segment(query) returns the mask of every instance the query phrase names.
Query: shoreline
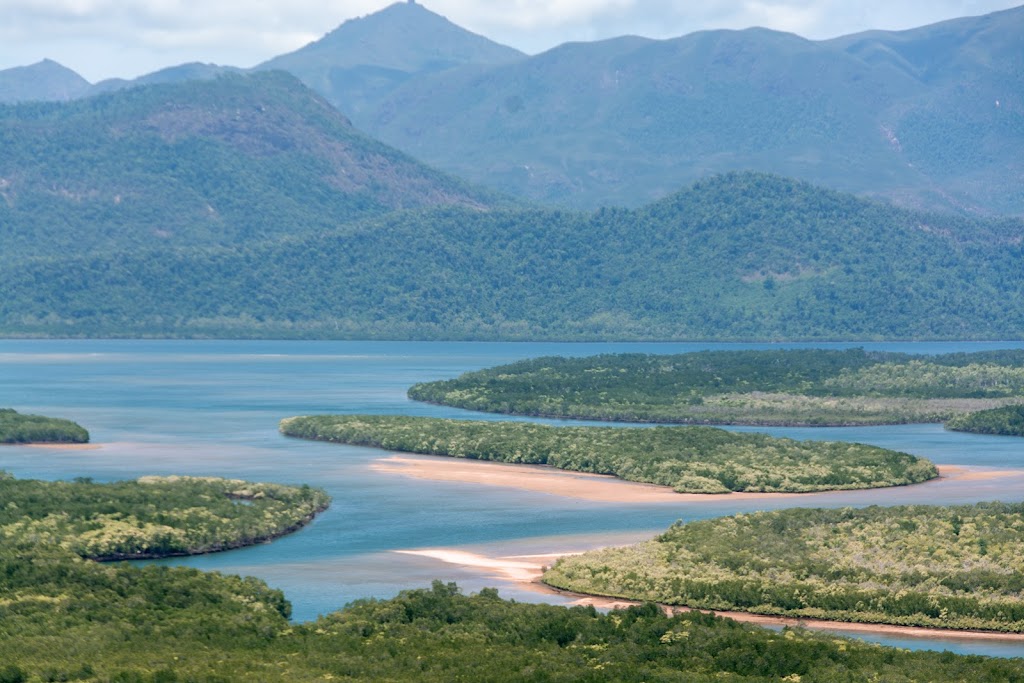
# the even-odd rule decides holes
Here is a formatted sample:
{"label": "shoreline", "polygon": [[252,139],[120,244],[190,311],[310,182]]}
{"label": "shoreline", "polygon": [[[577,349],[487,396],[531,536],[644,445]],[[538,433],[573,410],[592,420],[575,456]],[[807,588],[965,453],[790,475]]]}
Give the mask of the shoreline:
{"label": "shoreline", "polygon": [[103,444],[91,442],[64,442],[57,441],[53,442],[0,442],[0,447],[21,447],[62,450],[95,450],[103,448]]}
{"label": "shoreline", "polygon": [[[395,550],[396,553],[429,558],[448,564],[470,569],[485,570],[488,578],[503,579],[531,592],[570,598],[569,606],[592,606],[598,609],[617,609],[644,604],[644,601],[580,593],[558,589],[542,582],[541,577],[546,566],[561,557],[581,554],[581,552],[558,552],[494,557],[451,548],[430,548],[414,550]],[[949,629],[934,627],[904,626],[891,624],[835,621],[819,619],[766,615],[736,611],[714,610],[659,604],[669,614],[698,611],[760,626],[801,627],[818,631],[864,633],[922,638],[948,637],[969,640],[982,640],[1024,643],[1024,633],[974,630]]]}
{"label": "shoreline", "polygon": [[63,450],[97,450],[102,448],[102,444],[90,443],[45,442],[35,442],[31,443],[3,444],[13,446],[23,446],[33,448],[41,448]]}
{"label": "shoreline", "polygon": [[[833,491],[798,493],[738,492],[715,494],[677,493],[667,486],[627,481],[614,476],[576,472],[543,465],[514,464],[441,456],[432,456],[401,453],[377,459],[369,464],[370,470],[426,480],[467,483],[511,488],[601,503],[681,503],[756,500],[774,500],[841,492]],[[841,490],[850,493],[922,486],[948,481],[982,481],[1010,475],[1020,475],[1024,472],[1012,470],[988,470],[959,465],[940,465],[938,478],[905,486]]]}

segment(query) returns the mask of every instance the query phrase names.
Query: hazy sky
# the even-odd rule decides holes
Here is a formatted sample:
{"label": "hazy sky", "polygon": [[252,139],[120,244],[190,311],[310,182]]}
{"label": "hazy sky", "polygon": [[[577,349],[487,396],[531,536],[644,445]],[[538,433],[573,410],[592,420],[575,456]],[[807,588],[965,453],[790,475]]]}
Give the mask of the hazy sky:
{"label": "hazy sky", "polygon": [[[248,67],[317,39],[345,20],[371,13],[391,4],[386,0],[0,0],[0,69],[29,64],[48,57],[68,66],[94,82],[109,77],[132,77],[179,63],[198,61]],[[656,38],[672,37],[704,29],[760,26],[789,31],[811,38],[826,38],[873,28],[904,29],[956,17],[982,14],[1019,5],[1021,0],[709,0],[425,0],[421,4],[464,27],[531,54],[567,41],[592,40],[631,33]]]}

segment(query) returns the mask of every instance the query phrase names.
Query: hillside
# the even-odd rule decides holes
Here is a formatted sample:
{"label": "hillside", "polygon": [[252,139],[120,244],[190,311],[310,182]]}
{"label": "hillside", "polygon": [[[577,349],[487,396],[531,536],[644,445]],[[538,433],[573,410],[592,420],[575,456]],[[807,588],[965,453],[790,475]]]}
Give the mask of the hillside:
{"label": "hillside", "polygon": [[0,274],[0,334],[463,339],[1001,339],[1018,337],[1024,326],[1024,276],[1020,269],[1024,222],[1006,219],[997,221],[903,211],[786,179],[756,174],[732,174],[708,180],[640,210],[612,209],[589,213],[531,210],[480,211],[460,208],[400,212],[338,230],[223,248],[199,248],[76,256],[27,262]]}
{"label": "hillside", "polygon": [[169,67],[131,79],[112,78],[101,81],[92,86],[86,95],[91,96],[115,91],[134,86],[177,83],[195,80],[204,80],[216,78],[222,75],[232,73],[242,73],[242,69],[205,63],[194,62]]}
{"label": "hillside", "polygon": [[135,88],[64,104],[25,104],[0,108],[0,239],[4,245],[0,262],[127,249],[158,250],[176,246],[233,245],[272,237],[331,229],[355,219],[398,209],[444,205],[484,207],[492,198],[357,132],[341,114],[290,75],[277,72],[245,76],[225,75],[216,79]]}
{"label": "hillside", "polygon": [[904,32],[879,32],[820,42],[770,30],[708,31],[662,41],[629,38],[563,45],[540,55],[506,64],[453,71],[407,80],[374,109],[347,109],[358,127],[440,168],[513,194],[547,202],[583,207],[613,204],[638,206],[708,174],[736,170],[758,170],[800,178],[841,190],[884,198],[910,207],[1024,214],[1024,53],[1018,47],[1024,28],[1024,7],[980,17],[966,18]]}
{"label": "hillside", "polygon": [[376,13],[347,21],[320,39],[294,52],[279,56],[257,66],[257,70],[281,69],[294,74],[349,116],[376,109],[385,95],[403,83],[422,79],[427,75],[467,65],[489,65],[513,62],[525,57],[522,53],[461,28],[415,2],[397,2]]}

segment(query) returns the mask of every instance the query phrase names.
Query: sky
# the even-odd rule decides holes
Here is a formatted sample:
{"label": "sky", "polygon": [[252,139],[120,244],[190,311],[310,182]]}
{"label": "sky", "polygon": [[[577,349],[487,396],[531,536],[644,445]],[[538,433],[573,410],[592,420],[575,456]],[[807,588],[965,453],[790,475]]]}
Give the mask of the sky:
{"label": "sky", "polygon": [[[246,68],[314,41],[346,20],[370,14],[390,4],[389,0],[0,0],[0,69],[28,65],[50,57],[94,82],[111,77],[128,78],[194,60]],[[823,39],[870,29],[902,30],[957,17],[983,14],[1019,5],[1021,0],[422,0],[424,6],[463,27],[533,55],[567,41],[587,41],[631,34],[655,38],[677,37],[697,30],[759,26],[792,32],[811,39]]]}

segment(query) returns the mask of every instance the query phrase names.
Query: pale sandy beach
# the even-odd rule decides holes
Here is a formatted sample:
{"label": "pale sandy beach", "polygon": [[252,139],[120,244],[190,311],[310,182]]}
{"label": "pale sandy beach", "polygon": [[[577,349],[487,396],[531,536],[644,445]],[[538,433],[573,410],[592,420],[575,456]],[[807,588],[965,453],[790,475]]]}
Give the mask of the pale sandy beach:
{"label": "pale sandy beach", "polygon": [[[493,486],[501,486],[597,502],[619,503],[702,502],[727,500],[731,501],[765,499],[777,500],[809,494],[786,493],[679,494],[664,486],[624,481],[613,476],[572,472],[544,466],[500,463],[439,456],[394,455],[377,460],[369,466],[374,470],[428,480],[462,482]],[[958,466],[939,466],[940,480],[977,481],[1024,475],[1022,470],[989,470]]]}
{"label": "pale sandy beach", "polygon": [[[571,605],[591,605],[600,609],[615,609],[641,604],[637,601],[560,591],[539,582],[544,570],[560,557],[580,553],[550,553],[493,557],[455,549],[436,548],[428,549],[394,551],[403,554],[432,558],[441,562],[467,568],[481,570],[490,578],[514,582],[532,591],[572,597]],[[886,634],[913,637],[933,637],[941,635],[965,639],[1016,642],[1024,642],[1024,635],[984,631],[937,629],[879,624],[866,624],[760,615],[733,611],[712,611],[715,614],[743,622],[767,626],[799,626],[810,629],[857,633]],[[667,612],[688,612],[690,608],[663,606]]]}
{"label": "pale sandy beach", "polygon": [[26,446],[32,448],[38,448],[62,450],[96,450],[102,448],[102,444],[84,443],[33,443],[31,444],[10,444],[15,445]]}

